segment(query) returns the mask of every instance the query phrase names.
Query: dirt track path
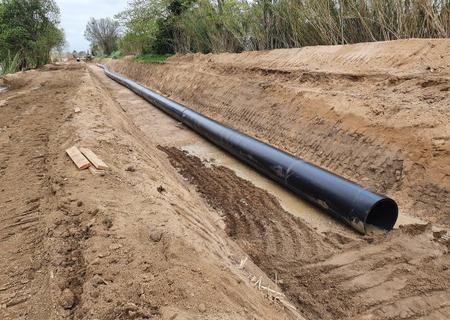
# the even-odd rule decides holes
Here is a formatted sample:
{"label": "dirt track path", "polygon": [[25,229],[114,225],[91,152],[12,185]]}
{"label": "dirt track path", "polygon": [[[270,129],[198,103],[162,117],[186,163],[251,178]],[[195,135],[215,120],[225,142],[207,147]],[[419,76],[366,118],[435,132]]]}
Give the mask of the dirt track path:
{"label": "dirt track path", "polygon": [[[287,195],[236,163],[141,99],[104,76],[98,68],[71,64],[16,75],[10,78],[11,90],[0,95],[0,142],[1,146],[0,223],[0,267],[5,270],[0,277],[0,318],[11,319],[300,319],[370,319],[417,318],[440,319],[450,316],[448,237],[443,233],[433,232],[432,227],[411,226],[397,230],[387,236],[363,237],[325,216],[314,220],[315,210],[305,205],[293,205]],[[63,152],[73,144],[90,147],[111,167],[102,175],[77,170]],[[75,107],[80,107],[81,113],[73,113]]]}

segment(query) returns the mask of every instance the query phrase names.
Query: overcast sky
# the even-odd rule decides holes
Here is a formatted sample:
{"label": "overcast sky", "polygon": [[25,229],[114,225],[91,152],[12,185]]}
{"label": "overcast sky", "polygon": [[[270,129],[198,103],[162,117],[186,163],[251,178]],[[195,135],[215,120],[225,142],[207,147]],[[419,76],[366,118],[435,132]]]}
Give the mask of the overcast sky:
{"label": "overcast sky", "polygon": [[61,11],[61,27],[64,29],[68,46],[66,50],[71,51],[75,50],[80,51],[85,51],[89,49],[89,42],[84,37],[84,32],[87,22],[90,17],[100,18],[107,17],[111,17],[123,10],[126,6],[128,0],[55,0]]}

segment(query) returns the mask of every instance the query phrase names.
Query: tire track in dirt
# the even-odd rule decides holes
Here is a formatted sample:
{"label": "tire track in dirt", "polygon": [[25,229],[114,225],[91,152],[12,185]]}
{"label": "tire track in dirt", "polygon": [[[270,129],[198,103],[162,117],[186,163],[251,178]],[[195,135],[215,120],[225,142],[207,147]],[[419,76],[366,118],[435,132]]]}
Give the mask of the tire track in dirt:
{"label": "tire track in dirt", "polygon": [[11,76],[11,90],[2,96],[7,99],[0,109],[2,116],[0,120],[1,171],[0,209],[2,213],[0,221],[0,269],[5,271],[0,275],[0,318],[5,319],[27,318],[34,319],[55,319],[72,318],[83,290],[85,267],[82,246],[83,241],[88,235],[88,230],[82,228],[79,216],[82,211],[79,203],[64,192],[65,185],[64,172],[56,172],[55,169],[67,160],[61,147],[70,135],[70,129],[64,131],[61,126],[71,120],[73,111],[66,102],[75,93],[79,86],[79,80],[84,70],[80,65],[55,66],[51,65],[41,69]]}
{"label": "tire track in dirt", "polygon": [[[44,68],[37,81],[31,80],[35,71],[24,74],[11,80],[11,91],[3,95],[7,100],[0,109],[2,116],[0,121],[1,169],[0,211],[2,212],[0,223],[0,269],[3,270],[0,276],[0,318],[5,319],[27,318],[38,319],[52,319],[54,305],[62,303],[60,317],[70,316],[72,309],[77,303],[75,295],[80,294],[83,282],[83,260],[80,249],[80,239],[74,234],[70,233],[52,239],[54,225],[50,222],[55,210],[63,208],[53,196],[65,184],[55,185],[53,168],[55,161],[55,152],[59,147],[55,140],[60,124],[64,122],[72,111],[65,108],[65,101],[77,88],[75,79],[79,78],[80,68],[74,69],[73,73],[66,74],[63,70],[52,72]],[[55,275],[66,281],[57,289],[49,285]],[[70,225],[72,231],[77,230],[74,221],[63,216],[58,223]],[[61,299],[54,292],[62,292]],[[45,86],[45,90],[40,89]]]}

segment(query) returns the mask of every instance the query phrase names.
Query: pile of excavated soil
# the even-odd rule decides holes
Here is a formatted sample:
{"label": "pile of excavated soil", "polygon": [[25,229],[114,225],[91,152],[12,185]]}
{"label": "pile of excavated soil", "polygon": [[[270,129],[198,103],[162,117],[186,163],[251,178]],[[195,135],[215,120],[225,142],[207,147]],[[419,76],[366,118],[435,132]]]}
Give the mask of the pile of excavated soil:
{"label": "pile of excavated soil", "polygon": [[419,217],[424,220],[450,226],[450,39],[433,40],[407,40],[339,46],[324,46],[233,54],[175,56],[163,64],[147,64],[124,60],[113,60],[106,63],[114,70],[217,120],[379,192],[387,194],[398,201],[402,212]]}

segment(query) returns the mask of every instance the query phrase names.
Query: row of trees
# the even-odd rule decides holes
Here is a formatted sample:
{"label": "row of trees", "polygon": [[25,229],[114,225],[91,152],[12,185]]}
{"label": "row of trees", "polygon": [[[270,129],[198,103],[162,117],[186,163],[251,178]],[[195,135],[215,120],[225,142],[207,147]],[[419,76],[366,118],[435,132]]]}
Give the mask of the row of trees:
{"label": "row of trees", "polygon": [[[114,49],[120,48],[123,53],[132,53],[215,52],[238,52],[246,50],[257,50],[296,47],[323,44],[339,44],[407,38],[430,38],[450,36],[450,0],[131,0],[126,10],[108,21],[115,26],[115,31],[122,27],[122,34],[114,33]],[[104,44],[100,37],[87,37],[99,48],[108,54],[111,49],[111,44]],[[88,26],[87,35],[91,34],[92,28]]]}
{"label": "row of trees", "polygon": [[53,0],[0,0],[0,73],[14,72],[21,69],[34,68],[49,62],[51,50],[55,48],[63,48],[65,42],[63,31],[58,28],[59,22],[59,9]]}

